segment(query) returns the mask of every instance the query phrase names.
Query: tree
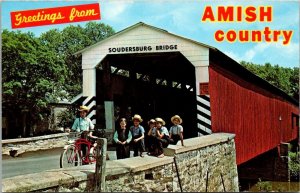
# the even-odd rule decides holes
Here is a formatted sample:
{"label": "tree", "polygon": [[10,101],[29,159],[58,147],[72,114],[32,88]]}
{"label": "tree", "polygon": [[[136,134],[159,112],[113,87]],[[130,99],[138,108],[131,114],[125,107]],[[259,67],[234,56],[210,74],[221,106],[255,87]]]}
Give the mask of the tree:
{"label": "tree", "polygon": [[[58,102],[59,100],[72,98],[81,92],[82,73],[80,56],[75,56],[74,53],[103,39],[113,34],[114,30],[111,27],[104,24],[93,22],[88,22],[85,27],[71,25],[65,28],[61,31],[57,29],[50,30],[39,37],[35,37],[33,33],[23,33],[19,31],[15,32],[6,30],[2,30],[2,72],[3,106],[8,112],[7,113],[15,116],[15,120],[24,118],[24,114],[28,116],[31,128],[36,122],[49,116],[50,112],[49,103]],[[23,122],[22,128],[26,124]],[[20,115],[23,117],[17,117]]]}
{"label": "tree", "polygon": [[291,82],[291,94],[295,99],[299,100],[299,67],[294,67],[292,73],[292,74],[289,81]]}
{"label": "tree", "polygon": [[77,51],[84,49],[86,47],[96,43],[110,36],[115,33],[112,27],[109,26],[102,23],[89,22],[83,27],[77,24],[76,26],[72,25],[69,26],[60,31],[58,29],[54,29],[44,33],[41,35],[40,39],[45,46],[47,46],[53,50],[63,59],[64,63],[68,68],[68,74],[66,78],[66,85],[67,91],[70,97],[71,98],[75,96],[81,92],[82,79],[81,58],[82,57],[74,55]]}
{"label": "tree", "polygon": [[299,96],[299,67],[289,68],[280,67],[279,65],[275,65],[273,66],[269,63],[265,63],[265,65],[261,65],[255,64],[248,62],[242,61],[241,64],[243,66],[253,73],[272,84],[273,85],[287,93],[289,95],[293,97],[298,100]]}
{"label": "tree", "polygon": [[4,106],[9,107],[17,114],[22,110],[26,109],[30,111],[31,120],[34,122],[48,115],[48,110],[47,106],[49,102],[53,102],[64,95],[64,90],[65,78],[67,74],[67,69],[63,61],[58,57],[56,53],[50,50],[44,45],[31,33],[11,32],[5,29],[2,33],[2,57],[3,55],[2,63],[3,67],[2,71],[3,91],[3,102]]}

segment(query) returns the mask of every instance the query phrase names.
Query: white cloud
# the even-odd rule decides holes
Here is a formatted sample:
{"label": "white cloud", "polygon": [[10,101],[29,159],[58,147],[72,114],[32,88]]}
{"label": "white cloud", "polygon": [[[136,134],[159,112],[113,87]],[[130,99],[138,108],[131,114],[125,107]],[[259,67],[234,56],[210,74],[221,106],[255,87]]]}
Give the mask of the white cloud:
{"label": "white cloud", "polygon": [[243,60],[238,54],[232,51],[225,51],[224,53],[237,62],[239,62]]}
{"label": "white cloud", "polygon": [[249,49],[245,52],[242,54],[237,53],[232,51],[226,52],[224,53],[226,54],[236,61],[239,62],[243,60],[244,61],[251,61],[258,55],[264,52],[271,44],[267,43],[261,43],[257,44],[253,47]]}
{"label": "white cloud", "polygon": [[105,19],[109,21],[115,21],[120,20],[121,17],[122,19],[122,13],[124,13],[128,7],[129,7],[135,2],[131,1],[110,1],[112,2],[104,3],[104,1],[101,5],[104,7],[102,9],[101,7],[102,15],[102,19]]}
{"label": "white cloud", "polygon": [[245,59],[243,60],[250,61],[256,56],[256,55],[265,51],[271,44],[269,43],[260,43],[256,45],[252,48],[247,51],[246,52],[243,58]]}
{"label": "white cloud", "polygon": [[[281,65],[286,67],[297,66],[297,61],[299,61],[299,44],[297,43],[292,42],[288,45],[283,45],[280,40],[278,43],[265,43],[267,42],[257,44],[253,47],[247,50],[243,53],[241,54],[237,52],[230,51],[228,52],[223,52],[226,54],[236,61],[239,62],[243,60],[244,61],[262,64],[269,62],[274,65],[277,64]],[[296,63],[291,63],[291,61],[293,61]]]}

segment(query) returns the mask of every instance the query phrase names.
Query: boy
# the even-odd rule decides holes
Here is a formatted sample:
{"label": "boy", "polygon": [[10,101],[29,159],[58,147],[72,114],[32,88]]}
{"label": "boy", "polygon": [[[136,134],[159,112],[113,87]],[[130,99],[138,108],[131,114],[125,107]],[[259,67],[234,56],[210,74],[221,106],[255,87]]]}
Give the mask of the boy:
{"label": "boy", "polygon": [[170,129],[170,138],[174,141],[170,144],[176,145],[180,138],[181,142],[181,145],[184,146],[183,139],[183,128],[180,124],[182,123],[182,118],[181,120],[180,116],[176,115],[171,118],[171,122],[174,124]]}
{"label": "boy", "polygon": [[143,127],[139,124],[143,121],[140,115],[136,114],[135,114],[133,118],[132,116],[133,126],[130,127],[130,130],[132,134],[132,145],[134,152],[134,157],[138,156],[138,152],[140,149],[140,156],[143,157],[144,157],[145,148],[144,139],[144,135],[145,131]]}

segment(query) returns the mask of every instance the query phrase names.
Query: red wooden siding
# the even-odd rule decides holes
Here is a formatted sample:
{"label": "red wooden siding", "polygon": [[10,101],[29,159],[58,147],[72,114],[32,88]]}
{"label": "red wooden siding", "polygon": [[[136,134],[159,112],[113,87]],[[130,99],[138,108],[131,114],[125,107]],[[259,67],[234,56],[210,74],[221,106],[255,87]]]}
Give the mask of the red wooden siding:
{"label": "red wooden siding", "polygon": [[[297,106],[290,103],[279,97],[248,82],[243,81],[240,77],[216,66],[210,65],[209,73],[210,85],[209,89],[210,95],[212,131],[215,132],[221,132],[236,133],[235,143],[236,141],[237,165],[245,162],[256,156],[276,147],[281,142],[287,142],[297,138],[297,129],[293,128],[291,119],[292,113],[299,114],[299,110]],[[279,119],[280,114],[282,118],[281,123]]]}

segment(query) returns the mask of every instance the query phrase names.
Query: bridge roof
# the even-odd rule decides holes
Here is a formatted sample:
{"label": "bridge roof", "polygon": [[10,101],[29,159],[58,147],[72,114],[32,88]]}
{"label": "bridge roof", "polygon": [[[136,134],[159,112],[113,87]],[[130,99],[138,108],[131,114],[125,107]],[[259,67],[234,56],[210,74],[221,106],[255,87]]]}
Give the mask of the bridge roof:
{"label": "bridge roof", "polygon": [[171,33],[166,30],[153,26],[147,24],[143,22],[139,22],[122,30],[109,37],[98,42],[79,51],[73,54],[75,55],[80,54],[96,46],[98,46],[118,36],[123,34],[124,33],[140,26],[146,26],[157,31],[163,32],[178,38],[186,40],[194,43],[200,46],[202,46],[211,49],[217,50],[218,49],[214,47],[197,41],[181,36],[180,36],[176,34]]}
{"label": "bridge roof", "polygon": [[277,87],[271,84],[267,81],[259,77],[248,70],[236,61],[231,58],[225,54],[221,51],[214,47],[194,40],[184,37],[171,33],[166,30],[156,27],[147,24],[142,22],[139,22],[122,30],[109,37],[94,44],[79,51],[73,54],[76,55],[81,54],[88,51],[93,48],[99,46],[104,43],[133,29],[137,28],[141,26],[145,26],[157,31],[165,33],[172,36],[195,44],[209,49],[209,55],[210,65],[213,61],[213,63],[219,66],[232,72],[243,79],[256,85],[283,98],[288,101],[295,105],[299,106],[299,101],[289,95]]}
{"label": "bridge roof", "polygon": [[265,80],[261,78],[247,69],[237,62],[222,52],[218,50],[210,50],[210,63],[212,63],[221,67],[222,68],[226,69],[231,72],[243,79],[249,82],[274,94],[283,98],[289,102],[297,106],[299,105],[299,101],[292,97],[282,90]]}

